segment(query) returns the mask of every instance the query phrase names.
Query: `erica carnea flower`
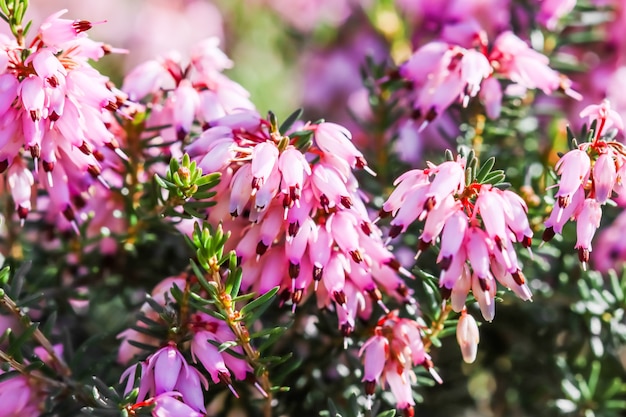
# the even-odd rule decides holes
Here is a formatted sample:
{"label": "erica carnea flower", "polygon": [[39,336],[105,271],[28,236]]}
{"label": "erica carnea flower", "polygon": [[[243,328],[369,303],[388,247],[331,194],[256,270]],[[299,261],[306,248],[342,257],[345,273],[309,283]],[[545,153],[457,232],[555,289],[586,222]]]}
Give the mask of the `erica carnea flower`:
{"label": "erica carnea flower", "polygon": [[403,270],[383,242],[380,230],[371,223],[352,171],[356,169],[369,170],[361,152],[352,144],[350,132],[342,126],[331,123],[303,124],[298,131],[281,132],[272,120],[265,120],[254,112],[247,111],[233,114],[213,121],[210,128],[186,149],[204,172],[220,171],[223,175],[217,194],[223,196],[209,212],[209,221],[224,222],[224,228],[231,231],[237,243],[235,249],[243,269],[242,288],[263,293],[276,286],[281,286],[283,300],[290,300],[294,307],[315,290],[319,306],[335,307],[339,318],[339,325],[345,335],[351,333],[357,316],[368,317],[375,302],[382,306],[381,292],[392,294],[403,300],[410,300],[407,288],[396,272]]}
{"label": "erica carnea flower", "polygon": [[[218,346],[223,343],[228,342],[232,342],[236,340],[235,335],[225,322],[216,319],[204,313],[197,313],[193,315],[190,324],[190,328],[193,334],[191,342],[191,353],[195,364],[200,362],[215,384],[222,382],[227,385],[233,394],[238,397],[238,395],[232,385],[232,375],[238,380],[245,380],[247,376],[252,370],[251,366],[245,360],[225,352],[220,352]],[[243,349],[239,346],[235,346],[231,348],[237,355],[242,356],[244,355]],[[211,342],[217,343],[217,346],[212,343]]]}
{"label": "erica carnea flower", "polygon": [[[92,26],[87,21],[72,21],[60,18],[64,10],[47,18],[28,45],[0,35],[0,172],[8,171],[10,192],[13,196],[18,216],[24,220],[30,210],[30,188],[35,183],[47,191],[50,198],[49,211],[62,214],[75,225],[75,200],[95,182],[99,181],[106,185],[101,176],[101,150],[106,147],[115,149],[119,147],[114,136],[107,128],[110,112],[116,110],[123,100],[122,96],[111,87],[109,81],[90,65],[89,60],[96,60],[112,50],[109,46],[91,40],[83,33]],[[33,172],[27,172],[26,153],[33,159]]]}
{"label": "erica carnea flower", "polygon": [[431,359],[424,349],[421,327],[418,323],[410,319],[398,317],[397,312],[393,310],[379,321],[373,336],[366,341],[360,350],[359,355],[363,357],[364,369],[362,381],[364,382],[366,394],[370,396],[374,394],[376,385],[387,386],[393,394],[396,400],[397,406],[405,416],[414,416],[414,403],[411,386],[415,381],[414,366],[422,366],[426,368],[437,382],[442,383],[441,379],[435,370]]}
{"label": "erica carnea flower", "polygon": [[137,397],[137,401],[141,401],[148,397],[152,397],[174,391],[182,395],[184,403],[196,411],[205,411],[203,388],[208,389],[208,381],[197,369],[187,363],[186,359],[173,343],[169,344],[148,357],[145,361],[132,365],[122,375],[121,380],[128,379],[125,393],[127,394],[132,389],[137,368],[141,367],[141,378]]}
{"label": "erica carnea flower", "polygon": [[142,100],[151,95],[148,99],[151,111],[148,126],[164,126],[171,125],[174,129],[174,136],[165,138],[169,141],[176,138],[182,140],[191,130],[194,123],[210,124],[214,120],[232,112],[236,109],[252,109],[254,105],[248,100],[249,93],[242,87],[222,74],[223,69],[232,68],[232,62],[219,48],[219,38],[210,38],[193,46],[189,59],[185,60],[177,53],[173,52],[159,59],[148,61],[136,67],[126,77],[122,88],[133,100]]}
{"label": "erica carnea flower", "polygon": [[205,412],[200,412],[196,409],[191,407],[182,400],[182,393],[174,391],[168,391],[155,396],[126,407],[129,414],[134,415],[136,410],[146,407],[146,408],[150,408],[152,417],[200,417],[205,416]]}
{"label": "erica carnea flower", "polygon": [[[460,156],[455,160],[450,160],[437,165],[430,163],[428,169],[408,171],[395,181],[396,188],[381,209],[380,217],[393,216],[389,234],[392,239],[407,230],[408,226],[417,220],[424,223],[419,240],[418,255],[440,238],[440,250],[437,260],[442,270],[439,284],[445,298],[451,297],[452,307],[458,313],[463,309],[466,297],[470,289],[478,302],[485,319],[491,321],[495,314],[496,280],[525,300],[531,299],[531,295],[515,251],[515,243],[520,243],[525,247],[530,247],[533,234],[526,217],[527,207],[523,199],[510,190],[502,190],[489,183],[475,180],[466,183],[466,159]],[[479,173],[482,177],[495,179],[495,174]]]}
{"label": "erica carnea flower", "polygon": [[556,234],[562,233],[563,225],[572,218],[577,222],[577,241],[575,247],[578,251],[578,256],[582,266],[586,269],[592,247],[592,240],[596,231],[600,225],[602,214],[602,206],[615,194],[622,196],[626,190],[624,180],[626,176],[626,146],[604,135],[611,126],[623,130],[623,122],[620,116],[610,107],[610,103],[606,99],[603,103],[586,107],[580,114],[591,122],[592,129],[588,132],[588,141],[579,145],[562,156],[555,166],[559,179],[555,195],[556,203],[549,217],[545,223],[546,228],[543,234],[543,241],[549,241]]}
{"label": "erica carnea flower", "polygon": [[[36,417],[40,415],[42,411],[40,407],[45,399],[45,393],[39,391],[35,381],[24,375],[16,375],[0,381],[0,400],[3,404],[0,412],[0,416],[7,417]],[[4,374],[4,371],[0,370],[0,375]]]}
{"label": "erica carnea flower", "polygon": [[439,40],[427,43],[419,48],[399,69],[399,75],[410,83],[412,92],[413,118],[420,123],[420,130],[424,128],[451,105],[460,102],[466,108],[472,98],[479,96],[483,102],[490,118],[497,118],[500,112],[502,92],[498,79],[506,79],[525,89],[538,89],[547,94],[560,90],[578,100],[582,97],[570,88],[571,82],[562,75],[550,68],[548,58],[532,49],[512,32],[508,31],[503,32],[490,43],[485,32],[476,21],[472,19],[454,24],[446,24]]}

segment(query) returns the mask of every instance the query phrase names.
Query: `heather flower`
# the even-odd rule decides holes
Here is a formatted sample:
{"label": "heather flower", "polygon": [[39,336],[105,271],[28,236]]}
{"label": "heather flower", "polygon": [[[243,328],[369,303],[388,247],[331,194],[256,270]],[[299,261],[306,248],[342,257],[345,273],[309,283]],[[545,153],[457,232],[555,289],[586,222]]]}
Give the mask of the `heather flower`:
{"label": "heather flower", "polygon": [[548,29],[552,31],[556,29],[558,22],[561,17],[565,16],[573,10],[576,4],[576,0],[541,0],[539,13],[537,17],[538,21]]}
{"label": "heather flower", "polygon": [[380,217],[393,216],[389,236],[393,238],[406,231],[409,225],[417,220],[424,222],[420,236],[417,256],[439,238],[440,250],[437,261],[441,267],[440,286],[445,298],[452,296],[452,308],[460,312],[470,289],[479,303],[484,319],[491,321],[495,313],[496,280],[526,301],[531,297],[513,245],[520,242],[525,248],[530,246],[532,234],[526,215],[527,209],[525,202],[511,191],[498,189],[492,185],[475,182],[466,185],[465,158],[459,158],[436,165],[429,163],[429,168],[422,170],[412,170],[404,174],[395,182],[396,188],[382,207]]}
{"label": "heather flower", "polygon": [[[3,406],[0,412],[0,416],[5,417],[38,417],[41,413],[40,405],[43,405],[44,398],[43,393],[39,392],[37,386],[26,375],[15,375],[0,382],[0,400]],[[5,371],[0,370],[0,376]]]}
{"label": "heather flower", "polygon": [[163,393],[163,394],[156,396],[153,401],[154,407],[152,411],[152,417],[202,417],[204,413],[199,412],[186,404],[174,398],[175,393]]}
{"label": "heather flower", "polygon": [[383,386],[387,385],[396,399],[397,406],[405,416],[412,416],[414,412],[413,408],[415,404],[412,395],[411,382],[415,382],[414,366],[422,366],[428,370],[436,381],[442,383],[441,379],[435,370],[431,359],[424,349],[421,326],[415,321],[397,316],[397,311],[392,311],[379,321],[374,331],[374,335],[367,340],[361,348],[359,354],[363,359],[364,367],[363,380],[368,397],[374,394],[377,383]]}
{"label": "heather flower", "polygon": [[[222,343],[235,341],[236,337],[225,322],[216,319],[204,313],[195,313],[192,317],[190,323],[190,329],[193,334],[191,342],[191,352],[194,363],[200,362],[216,384],[221,382],[227,385],[233,394],[238,397],[237,393],[232,385],[232,379],[233,375],[237,380],[245,380],[247,376],[252,370],[251,366],[245,360],[234,356],[226,352],[220,352],[217,346]],[[243,349],[239,346],[230,347],[237,355],[244,355]],[[219,344],[216,346],[209,341],[211,341]]]}
{"label": "heather flower", "polygon": [[352,142],[350,131],[334,123],[305,124],[292,136],[273,130],[272,125],[255,113],[246,111],[229,115],[213,121],[212,126],[185,150],[202,166],[218,167],[223,176],[218,192],[225,197],[209,210],[209,221],[220,222],[235,236],[235,249],[243,270],[242,289],[262,293],[276,286],[280,287],[283,301],[290,301],[293,309],[314,291],[321,307],[335,308],[339,319],[339,326],[346,335],[352,332],[356,317],[369,317],[372,304],[379,304],[383,310],[382,291],[410,302],[411,297],[398,273],[410,274],[402,268],[384,244],[380,230],[371,224],[352,169],[370,170],[362,154]]}
{"label": "heather flower", "polygon": [[413,108],[412,116],[419,124],[419,130],[423,129],[450,106],[457,102],[467,107],[471,99],[478,97],[482,99],[489,118],[498,118],[503,94],[498,79],[506,79],[521,87],[528,89],[539,89],[548,94],[560,90],[576,99],[580,99],[581,95],[571,89],[571,82],[566,78],[548,66],[549,62],[547,57],[531,49],[525,42],[510,31],[503,32],[490,44],[486,33],[475,20],[461,20],[458,24],[445,24],[440,39],[422,45],[399,69],[399,75],[411,84]]}
{"label": "heather flower", "polygon": [[[101,160],[95,157],[106,147],[117,149],[117,143],[113,134],[107,130],[108,113],[118,108],[124,98],[109,86],[109,81],[90,66],[88,59],[97,59],[112,48],[88,39],[84,33],[92,24],[85,21],[71,21],[60,18],[64,10],[49,17],[40,27],[36,36],[27,47],[6,38],[0,38],[1,48],[6,55],[6,64],[0,68],[0,112],[3,116],[3,131],[0,137],[0,172],[9,168],[9,188],[15,200],[19,217],[24,220],[30,209],[28,190],[38,176],[39,187],[46,189],[52,202],[48,209],[64,215],[76,228],[75,206],[72,201],[85,192],[97,181],[106,184],[101,175]],[[29,155],[33,159],[34,175],[25,171],[24,155]],[[94,56],[94,50],[100,50],[101,56]]]}
{"label": "heather flower", "polygon": [[603,134],[610,127],[624,128],[621,117],[611,109],[609,102],[605,100],[602,104],[589,106],[582,110],[579,116],[588,117],[596,129],[588,134],[590,142],[582,143],[561,157],[556,166],[556,172],[560,177],[557,186],[558,190],[555,194],[556,204],[545,224],[546,228],[543,234],[543,241],[549,241],[556,233],[560,234],[565,223],[571,218],[577,222],[577,241],[575,246],[582,266],[586,269],[592,249],[592,239],[600,223],[603,205],[615,194],[621,196],[624,190],[623,181],[624,167],[626,163],[626,151],[623,144],[606,138]]}
{"label": "heather flower", "polygon": [[173,139],[183,140],[189,133],[197,122],[208,125],[217,119],[238,109],[253,109],[252,105],[248,98],[249,94],[245,89],[222,74],[223,70],[231,67],[232,63],[220,49],[218,38],[208,38],[193,47],[189,59],[185,60],[178,54],[173,52],[159,59],[148,61],[134,68],[125,78],[122,90],[126,92],[132,100],[145,100],[149,96],[150,105],[155,111],[151,113],[147,125],[158,126],[171,125],[174,130],[174,137],[167,137],[171,134],[166,128],[160,131],[167,142]]}
{"label": "heather flower", "polygon": [[198,370],[188,364],[185,358],[171,341],[167,346],[163,347],[139,364],[134,364],[122,374],[121,381],[128,379],[126,395],[132,386],[138,366],[141,366],[141,378],[137,397],[137,401],[174,391],[179,392],[183,397],[183,402],[188,406],[197,411],[205,411],[203,389],[208,389],[208,382]]}

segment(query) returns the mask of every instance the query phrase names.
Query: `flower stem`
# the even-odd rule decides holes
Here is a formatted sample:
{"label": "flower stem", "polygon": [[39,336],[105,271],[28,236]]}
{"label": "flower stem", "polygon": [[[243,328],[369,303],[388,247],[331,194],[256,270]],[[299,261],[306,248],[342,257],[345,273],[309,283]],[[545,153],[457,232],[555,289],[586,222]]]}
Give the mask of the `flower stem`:
{"label": "flower stem", "polygon": [[[67,377],[71,376],[71,371],[62,358],[57,355],[51,343],[43,333],[37,328],[36,328],[33,333],[34,338],[46,351],[50,356],[52,360],[58,367],[62,376]],[[16,316],[25,327],[30,328],[35,325],[32,321],[6,293],[0,299],[0,301],[10,312]]]}
{"label": "flower stem", "polygon": [[225,314],[226,318],[226,322],[235,335],[238,342],[242,348],[251,366],[255,369],[263,366],[263,372],[259,375],[260,385],[266,398],[264,409],[264,417],[271,417],[272,413],[271,402],[272,404],[271,384],[269,378],[269,373],[263,364],[259,363],[260,354],[251,344],[250,335],[242,320],[241,314],[233,302],[230,294],[226,290],[216,259],[214,258],[214,262],[209,262],[211,269],[211,282],[216,286],[217,300],[218,306]]}
{"label": "flower stem", "polygon": [[448,317],[452,311],[452,307],[450,303],[446,302],[445,306],[443,306],[440,314],[437,320],[432,322],[430,328],[426,332],[426,339],[424,342],[424,349],[427,353],[433,344],[432,339],[437,337],[440,332],[444,329],[444,324]]}

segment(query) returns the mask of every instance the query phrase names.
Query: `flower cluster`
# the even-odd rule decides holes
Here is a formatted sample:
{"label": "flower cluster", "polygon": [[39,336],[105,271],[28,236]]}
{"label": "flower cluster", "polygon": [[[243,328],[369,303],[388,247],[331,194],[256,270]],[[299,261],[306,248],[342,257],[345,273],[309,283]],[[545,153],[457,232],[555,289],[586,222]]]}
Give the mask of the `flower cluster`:
{"label": "flower cluster", "polygon": [[558,190],[555,194],[556,204],[545,224],[546,228],[543,234],[543,241],[549,241],[556,234],[562,233],[563,226],[571,218],[577,222],[577,241],[575,247],[578,251],[579,259],[585,269],[589,261],[589,255],[592,250],[592,239],[600,223],[602,212],[601,206],[609,200],[613,193],[621,196],[626,190],[624,179],[626,175],[626,147],[621,143],[612,140],[604,134],[612,127],[623,130],[624,126],[621,118],[612,108],[607,100],[598,105],[587,106],[580,114],[581,117],[587,117],[591,124],[589,141],[581,144],[564,155],[556,164],[556,172],[560,177],[557,186]]}
{"label": "flower cluster", "polygon": [[[88,60],[96,60],[114,50],[107,45],[90,40],[84,32],[91,28],[91,22],[62,19],[65,9],[49,17],[41,24],[34,39],[26,47],[24,39],[11,39],[5,35],[0,36],[0,114],[2,118],[0,125],[0,172],[7,170],[8,182],[20,218],[24,220],[31,209],[31,189],[35,183],[47,190],[50,200],[48,211],[62,213],[75,226],[75,201],[85,201],[82,196],[97,179],[107,186],[100,174],[105,148],[116,149],[121,156],[116,139],[107,128],[111,115],[125,100],[123,94],[113,89],[108,80],[90,65]],[[23,150],[28,151],[33,160],[33,171],[23,156]]]}
{"label": "flower cluster", "polygon": [[210,127],[186,150],[204,172],[221,171],[222,178],[218,194],[226,196],[209,210],[209,222],[224,222],[224,228],[231,231],[237,244],[235,249],[243,269],[242,288],[261,293],[280,285],[284,300],[291,300],[293,308],[307,296],[311,287],[315,288],[319,307],[336,305],[340,328],[346,335],[352,332],[356,316],[369,317],[374,302],[385,308],[381,300],[381,290],[404,300],[410,300],[409,292],[397,272],[409,273],[403,269],[383,243],[381,232],[370,221],[352,169],[368,169],[363,156],[352,143],[350,132],[341,126],[331,123],[307,123],[291,134],[281,133],[273,121],[264,119],[254,112],[247,111],[234,114],[213,121]]}
{"label": "flower cluster", "polygon": [[[393,238],[404,232],[414,220],[425,221],[419,240],[418,254],[440,238],[440,250],[437,260],[442,270],[439,284],[445,298],[451,297],[452,308],[459,313],[463,308],[470,288],[479,305],[484,318],[490,322],[495,314],[496,280],[525,300],[531,299],[531,295],[515,251],[514,243],[521,242],[524,247],[530,247],[533,234],[526,217],[527,207],[523,199],[510,190],[502,190],[489,183],[474,180],[466,185],[466,159],[460,156],[455,160],[449,160],[438,165],[430,164],[428,169],[408,171],[395,181],[396,188],[382,207],[380,217],[393,215],[389,236]],[[487,179],[496,177],[482,171],[479,175]]]}
{"label": "flower cluster", "polygon": [[191,130],[194,123],[210,124],[214,120],[232,112],[236,109],[252,109],[254,105],[248,100],[249,93],[242,87],[222,74],[223,70],[232,67],[232,62],[219,48],[219,39],[214,37],[204,40],[192,48],[189,61],[184,60],[178,53],[172,53],[159,59],[147,61],[133,69],[125,78],[122,89],[134,100],[145,100],[147,96],[150,103],[150,113],[149,126],[172,126],[175,132],[163,131],[163,135],[167,141],[184,139]]}
{"label": "flower cluster", "polygon": [[512,32],[506,31],[497,36],[493,44],[489,45],[486,33],[476,21],[471,20],[453,25],[447,25],[442,34],[442,40],[430,42],[421,47],[399,69],[400,76],[411,83],[413,94],[413,119],[421,123],[420,130],[424,128],[453,103],[460,102],[466,108],[472,98],[479,96],[484,103],[487,115],[491,118],[499,118],[503,93],[499,79],[505,79],[514,83],[507,88],[530,89],[538,89],[547,94],[560,90],[574,98],[581,99],[580,95],[571,89],[571,81],[550,68],[548,58],[532,49]]}
{"label": "flower cluster", "polygon": [[411,383],[416,378],[412,367],[421,365],[426,368],[437,382],[442,383],[441,379],[435,370],[431,359],[424,349],[422,330],[419,324],[413,320],[399,317],[396,310],[388,314],[379,321],[374,331],[374,335],[367,340],[360,350],[359,355],[363,357],[364,365],[363,378],[366,394],[370,396],[374,394],[377,383],[383,385],[387,384],[396,399],[397,406],[402,412],[404,416],[413,416],[415,403],[413,399]]}

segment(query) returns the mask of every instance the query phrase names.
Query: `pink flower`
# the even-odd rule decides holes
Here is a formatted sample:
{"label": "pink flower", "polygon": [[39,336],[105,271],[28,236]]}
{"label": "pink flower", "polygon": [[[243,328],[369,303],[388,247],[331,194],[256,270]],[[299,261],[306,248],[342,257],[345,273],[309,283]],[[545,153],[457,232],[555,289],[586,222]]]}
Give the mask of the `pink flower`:
{"label": "pink flower", "polygon": [[599,227],[602,214],[600,203],[593,199],[585,199],[585,201],[582,208],[576,217],[577,225],[577,241],[575,247],[579,253],[579,259],[585,269],[587,264],[589,261],[589,252],[591,252],[591,241],[598,227]]}
{"label": "pink flower", "polygon": [[579,115],[582,118],[587,117],[589,125],[595,120],[599,124],[596,128],[596,138],[600,138],[605,131],[613,127],[615,127],[620,130],[624,129],[623,121],[619,113],[612,109],[609,101],[606,98],[600,105],[589,105],[582,110]]}
{"label": "pink flower", "polygon": [[67,12],[67,8],[48,17],[41,25],[39,29],[39,35],[44,43],[51,45],[59,45],[76,39],[81,33],[91,29],[93,23],[83,20],[78,20],[60,19],[60,17]]}
{"label": "pink flower", "polygon": [[[41,412],[39,408],[45,399],[42,393],[38,392],[37,388],[25,375],[16,375],[0,382],[0,399],[3,405],[0,415],[10,417],[14,416],[35,417],[39,416]],[[0,370],[0,374],[5,373]]]}
{"label": "pink flower", "polygon": [[76,209],[81,208],[73,201],[81,201],[96,181],[108,187],[101,174],[106,148],[117,149],[117,140],[109,130],[111,111],[117,110],[124,100],[110,84],[108,79],[91,67],[88,59],[98,59],[92,53],[98,48],[104,55],[104,46],[87,38],[83,32],[91,27],[90,22],[59,19],[64,10],[49,17],[41,27],[27,49],[3,38],[0,43],[7,59],[6,65],[0,65],[0,112],[3,117],[3,125],[12,124],[0,134],[0,168],[13,165],[9,187],[15,198],[20,199],[20,217],[24,220],[30,208],[26,201],[27,184],[33,182],[26,173],[16,176],[17,167],[26,165],[20,162],[28,153],[33,160],[34,172],[33,179],[39,174],[38,186],[47,190],[52,202],[47,208],[53,215],[62,213],[77,231]]}
{"label": "pink flower", "polygon": [[622,130],[623,126],[621,118],[611,109],[608,100],[601,104],[588,106],[580,113],[581,117],[589,117],[589,121],[595,121],[598,125],[596,134],[589,138],[589,142],[579,144],[577,148],[564,155],[556,165],[557,174],[561,176],[558,183],[559,191],[555,194],[559,207],[554,207],[552,213],[545,223],[546,227],[543,236],[543,241],[548,241],[557,233],[561,233],[564,224],[572,217],[577,223],[577,240],[576,245],[583,268],[586,268],[591,250],[591,242],[600,222],[602,211],[601,206],[609,200],[614,192],[621,196],[624,187],[623,178],[626,161],[624,145],[611,139],[606,139],[601,133],[604,129],[614,125]]}
{"label": "pink flower", "polygon": [[[418,249],[418,255],[439,237],[440,248],[437,260],[441,268],[439,283],[444,298],[452,297],[451,303],[454,311],[461,311],[470,289],[480,305],[485,319],[490,321],[494,318],[496,285],[494,278],[521,298],[527,300],[532,298],[517,259],[513,243],[519,242],[528,249],[533,234],[526,215],[526,205],[522,199],[511,191],[503,191],[489,184],[471,183],[467,185],[465,179],[465,160],[458,157],[456,161],[447,161],[439,165],[430,164],[428,170],[405,173],[396,183],[397,187],[383,206],[384,211],[390,210],[394,217],[388,234],[392,238],[407,230],[409,224],[417,220],[424,221]],[[396,206],[400,207],[394,214],[393,210]]]}
{"label": "pink flower", "polygon": [[549,30],[553,31],[556,29],[559,19],[572,11],[576,4],[576,0],[540,0],[541,5],[537,19],[542,24]]}
{"label": "pink flower", "polygon": [[492,51],[489,58],[495,68],[497,73],[501,74],[512,81],[525,87],[531,89],[541,89],[544,93],[549,94],[557,90],[561,84],[561,79],[558,73],[548,67],[549,59],[545,56],[531,49],[526,43],[516,36],[513,32],[505,31],[498,36],[494,42]]}
{"label": "pink flower", "polygon": [[201,417],[205,415],[204,412],[201,412],[174,398],[179,393],[173,392],[168,392],[155,396],[150,403],[155,405],[152,411],[152,417]]}
{"label": "pink flower", "polygon": [[[371,223],[352,169],[367,169],[366,162],[352,141],[350,132],[342,126],[330,123],[305,124],[298,133],[308,135],[312,142],[303,147],[299,136],[291,136],[274,131],[269,121],[260,118],[256,112],[243,111],[215,119],[199,139],[188,148],[193,159],[199,161],[219,159],[220,171],[223,175],[218,192],[225,197],[207,212],[211,221],[221,222],[238,237],[234,246],[243,268],[242,288],[262,294],[275,286],[280,286],[284,300],[291,303],[293,309],[314,292],[319,305],[336,311],[339,327],[346,336],[352,332],[356,317],[368,317],[374,303],[386,309],[382,303],[382,291],[388,292],[401,300],[410,301],[410,291],[406,291],[398,272],[408,275],[385,246],[381,231]],[[211,145],[223,140],[232,153]]]}
{"label": "pink flower", "polygon": [[254,108],[248,98],[249,94],[245,89],[221,73],[224,69],[232,67],[232,63],[219,48],[219,39],[209,38],[192,47],[191,56],[187,61],[176,53],[143,63],[132,70],[125,78],[122,89],[129,94],[131,99],[142,100],[151,94],[151,101],[163,106],[159,112],[152,112],[147,124],[164,125],[173,125],[173,132],[162,128],[161,134],[168,140],[183,140],[196,124],[210,124],[215,120],[239,110],[246,109],[250,110]]}
{"label": "pink flower", "polygon": [[364,365],[364,374],[363,379],[367,395],[373,395],[376,384],[380,378],[381,384],[387,384],[396,399],[397,407],[403,411],[404,415],[413,415],[413,407],[414,403],[411,385],[415,378],[412,368],[418,365],[424,366],[438,383],[442,383],[441,379],[434,369],[430,356],[425,352],[420,327],[415,321],[397,316],[397,312],[393,311],[380,319],[375,329],[375,334],[367,340],[360,350],[359,355],[363,357]]}

